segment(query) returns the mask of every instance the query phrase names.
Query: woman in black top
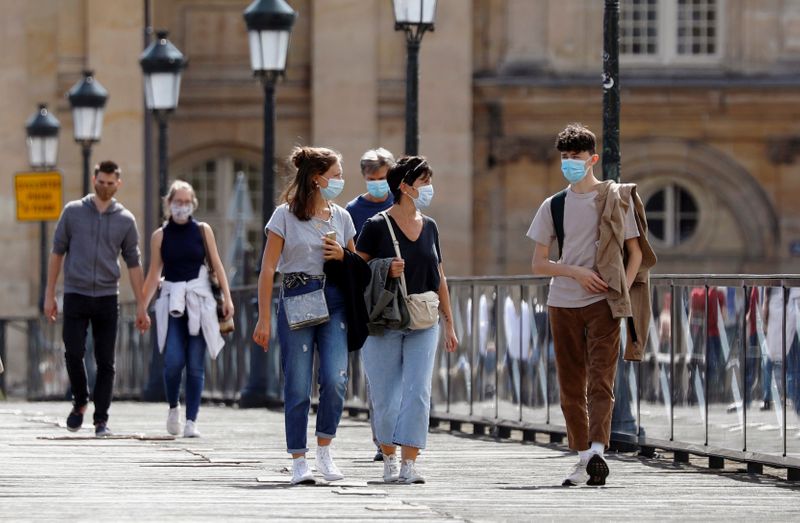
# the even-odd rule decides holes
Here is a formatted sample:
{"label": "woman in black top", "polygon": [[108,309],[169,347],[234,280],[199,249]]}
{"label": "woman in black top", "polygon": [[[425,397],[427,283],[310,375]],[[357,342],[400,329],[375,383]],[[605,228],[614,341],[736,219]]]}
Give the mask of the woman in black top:
{"label": "woman in black top", "polygon": [[[375,432],[384,455],[384,482],[424,483],[424,478],[416,471],[415,463],[419,450],[425,447],[428,429],[432,374],[439,337],[439,324],[419,330],[387,330],[383,336],[370,336],[362,349],[362,357],[371,393],[375,415]],[[438,294],[440,316],[443,321],[445,348],[452,353],[458,344],[454,329],[448,290],[443,269],[438,229],[435,221],[419,212],[429,205],[433,196],[432,171],[423,156],[402,157],[390,170],[387,178],[395,203],[386,214],[376,215],[365,223],[356,245],[357,253],[367,260],[393,258],[388,277],[397,278],[404,274],[408,295],[432,291]],[[399,468],[395,453],[397,444],[402,446],[402,464]],[[389,226],[397,239],[401,257],[397,257]]]}
{"label": "woman in black top", "polygon": [[184,367],[186,370],[186,420],[183,437],[199,437],[196,423],[204,382],[204,370],[206,349],[214,359],[225,344],[220,334],[215,302],[204,261],[207,257],[217,276],[224,298],[223,310],[226,320],[233,316],[234,310],[225,271],[219,256],[211,227],[192,218],[197,202],[192,185],[182,181],[175,181],[164,200],[167,220],[151,237],[151,261],[143,292],[145,303],[149,303],[158,287],[163,270],[164,281],[160,283],[161,290],[155,306],[159,349],[164,353],[164,378],[167,398],[170,407],[167,419],[167,429],[170,434],[178,435],[180,431],[180,417],[179,396]]}

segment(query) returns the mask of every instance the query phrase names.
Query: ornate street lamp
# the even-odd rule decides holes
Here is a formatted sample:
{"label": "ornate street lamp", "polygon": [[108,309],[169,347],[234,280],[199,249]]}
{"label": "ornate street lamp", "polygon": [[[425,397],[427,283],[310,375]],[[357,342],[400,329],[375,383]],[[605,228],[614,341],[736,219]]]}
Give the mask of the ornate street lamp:
{"label": "ornate street lamp", "polygon": [[[266,224],[274,210],[275,146],[275,86],[278,78],[284,75],[291,31],[298,14],[283,0],[255,0],[242,12],[247,27],[250,50],[251,65],[254,75],[260,79],[264,92],[262,180],[262,224]],[[241,392],[240,407],[258,407],[267,404],[266,358],[260,347],[251,346],[250,372],[247,385]],[[263,247],[267,244],[264,236]]]}
{"label": "ornate street lamp", "polygon": [[[58,135],[60,128],[60,123],[53,115],[48,112],[46,104],[41,103],[34,114],[27,121],[26,128],[29,163],[33,170],[50,170],[55,168],[58,149]],[[43,310],[47,273],[47,221],[40,221],[40,284],[39,309]]]}
{"label": "ornate street lamp", "polygon": [[[167,38],[168,32],[164,30],[156,31],[156,39],[147,46],[140,57],[140,63],[144,76],[145,104],[148,111],[156,118],[159,130],[158,141],[159,203],[167,191],[168,155],[168,117],[178,106],[182,73],[187,64],[185,57]],[[143,394],[144,399],[150,401],[158,401],[164,398],[162,375],[163,358],[158,350],[157,343],[153,343],[149,379]],[[152,230],[151,213],[147,213],[145,224],[148,235]],[[151,254],[148,247],[146,251],[148,259]],[[144,187],[150,188],[147,180]]]}
{"label": "ornate street lamp", "polygon": [[393,0],[395,23],[395,29],[405,31],[407,46],[406,110],[406,121],[405,154],[410,155],[418,154],[419,137],[418,120],[419,51],[422,38],[426,31],[433,31],[437,0]]}
{"label": "ornate street lamp", "polygon": [[89,194],[91,149],[94,143],[100,142],[105,105],[108,98],[108,92],[94,77],[92,71],[87,70],[83,72],[84,77],[70,89],[67,95],[72,110],[73,118],[74,140],[82,146],[83,168],[83,195]]}
{"label": "ornate street lamp", "polygon": [[154,114],[159,126],[159,197],[164,196],[166,192],[168,162],[167,153],[168,149],[167,122],[168,115],[176,109],[178,105],[182,73],[187,64],[183,54],[167,39],[168,32],[163,30],[156,33],[156,39],[145,49],[140,58],[140,63],[144,76],[145,100],[147,109]]}
{"label": "ornate street lamp", "polygon": [[58,148],[58,135],[60,127],[60,123],[53,115],[48,112],[46,104],[40,104],[38,110],[28,120],[26,124],[29,164],[35,170],[45,170],[54,168],[56,164]]}
{"label": "ornate street lamp", "polygon": [[245,10],[243,14],[247,28],[250,48],[251,67],[255,76],[260,79],[264,90],[264,119],[262,182],[262,223],[266,223],[274,210],[274,176],[275,83],[285,71],[290,36],[297,14],[284,0],[255,0]]}

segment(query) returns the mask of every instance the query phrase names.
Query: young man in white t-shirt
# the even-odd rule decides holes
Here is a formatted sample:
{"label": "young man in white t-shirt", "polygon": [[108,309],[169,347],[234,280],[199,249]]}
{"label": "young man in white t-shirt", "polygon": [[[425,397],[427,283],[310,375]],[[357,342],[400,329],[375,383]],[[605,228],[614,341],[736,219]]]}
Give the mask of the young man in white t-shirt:
{"label": "young man in white t-shirt", "polygon": [[[611,421],[614,399],[613,390],[620,347],[620,320],[613,317],[607,298],[608,285],[598,273],[596,260],[600,234],[600,211],[596,199],[599,190],[605,184],[595,177],[592,167],[600,160],[595,151],[596,136],[582,124],[570,124],[557,136],[556,147],[561,153],[562,173],[570,184],[569,188],[546,199],[537,212],[527,235],[536,242],[532,265],[533,274],[552,276],[548,297],[549,315],[553,336],[562,408],[565,417],[570,448],[579,452],[579,462],[572,467],[562,485],[569,486],[585,483],[589,485],[603,485],[610,470],[602,455],[609,442]],[[632,285],[642,258],[633,204],[629,206],[624,218],[624,246],[627,253],[625,271],[628,289]],[[549,261],[550,246],[558,238],[560,253],[558,262]]]}

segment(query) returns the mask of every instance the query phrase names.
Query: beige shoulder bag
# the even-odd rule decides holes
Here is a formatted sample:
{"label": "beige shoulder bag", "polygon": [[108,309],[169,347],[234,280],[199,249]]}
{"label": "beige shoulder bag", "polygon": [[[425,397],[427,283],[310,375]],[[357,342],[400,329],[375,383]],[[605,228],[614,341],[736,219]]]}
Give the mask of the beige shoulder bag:
{"label": "beige shoulder bag", "polygon": [[[401,273],[400,280],[400,285],[401,293],[409,313],[410,321],[408,328],[412,330],[420,330],[429,328],[438,323],[439,317],[438,306],[439,308],[439,297],[437,292],[433,291],[428,291],[423,293],[409,294],[408,295],[404,273]],[[387,212],[383,211],[381,214],[386,222],[394,247],[397,258],[402,258],[398,242]]]}

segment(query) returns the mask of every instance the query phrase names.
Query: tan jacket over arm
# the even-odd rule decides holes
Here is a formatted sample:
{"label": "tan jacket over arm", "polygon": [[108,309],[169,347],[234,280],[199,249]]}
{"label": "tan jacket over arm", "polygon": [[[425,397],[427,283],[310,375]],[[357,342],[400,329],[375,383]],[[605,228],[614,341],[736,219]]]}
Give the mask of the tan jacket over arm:
{"label": "tan jacket over arm", "polygon": [[[597,203],[600,214],[599,239],[596,261],[597,269],[601,276],[609,285],[608,302],[614,318],[629,318],[624,359],[630,361],[641,361],[645,350],[652,313],[649,280],[649,269],[655,265],[657,258],[647,238],[647,223],[643,204],[637,193],[635,184],[620,184],[606,181],[598,190]],[[630,290],[626,284],[626,260],[624,251],[625,217],[631,202],[634,206],[634,212],[639,235],[638,239],[642,254],[642,262]]]}

